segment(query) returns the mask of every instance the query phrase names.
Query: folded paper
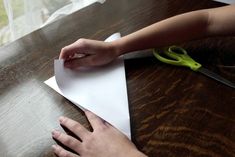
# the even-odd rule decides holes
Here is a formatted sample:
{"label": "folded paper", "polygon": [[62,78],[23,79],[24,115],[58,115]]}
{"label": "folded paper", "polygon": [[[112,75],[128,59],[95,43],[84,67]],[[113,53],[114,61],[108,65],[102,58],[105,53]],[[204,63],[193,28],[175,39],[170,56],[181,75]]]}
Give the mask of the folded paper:
{"label": "folded paper", "polygon": [[[64,60],[54,60],[55,77],[48,79],[45,83],[52,88],[69,100],[82,109],[86,109],[91,111],[103,119],[111,124],[122,132],[130,138],[131,137],[130,130],[130,123],[128,103],[126,83],[124,64],[123,58],[119,58],[111,63],[105,66],[87,69],[73,70],[64,67]],[[120,34],[116,33],[111,36],[104,41],[109,42],[120,38]]]}

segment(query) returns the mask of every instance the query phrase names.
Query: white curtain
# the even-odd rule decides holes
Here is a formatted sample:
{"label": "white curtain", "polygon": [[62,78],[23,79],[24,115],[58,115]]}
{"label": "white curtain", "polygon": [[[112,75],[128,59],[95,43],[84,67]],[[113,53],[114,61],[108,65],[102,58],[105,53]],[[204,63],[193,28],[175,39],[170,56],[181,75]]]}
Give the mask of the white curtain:
{"label": "white curtain", "polygon": [[106,0],[3,0],[4,7],[8,18],[8,25],[0,29],[0,46],[19,38],[25,35],[58,19],[69,14],[70,14],[95,2],[103,3]]}

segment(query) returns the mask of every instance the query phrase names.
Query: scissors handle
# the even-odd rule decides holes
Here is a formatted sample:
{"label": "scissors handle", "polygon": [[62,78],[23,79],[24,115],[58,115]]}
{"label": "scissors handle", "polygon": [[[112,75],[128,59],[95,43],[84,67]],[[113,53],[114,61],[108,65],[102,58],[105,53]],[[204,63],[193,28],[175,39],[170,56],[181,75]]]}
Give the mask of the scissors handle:
{"label": "scissors handle", "polygon": [[159,60],[165,63],[178,66],[185,66],[190,68],[194,71],[197,71],[201,66],[201,64],[193,60],[187,53],[183,48],[175,46],[171,46],[163,52],[165,55],[173,59],[169,59],[162,56],[160,54],[158,51],[159,50],[154,49],[153,52],[154,56]]}

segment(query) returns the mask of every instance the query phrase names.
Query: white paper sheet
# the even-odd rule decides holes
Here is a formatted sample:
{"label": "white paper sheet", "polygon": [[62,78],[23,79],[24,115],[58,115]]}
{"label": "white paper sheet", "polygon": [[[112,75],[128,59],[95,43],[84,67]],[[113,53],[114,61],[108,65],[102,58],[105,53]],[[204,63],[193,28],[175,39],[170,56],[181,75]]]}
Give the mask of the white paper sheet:
{"label": "white paper sheet", "polygon": [[235,2],[235,0],[213,0],[215,1],[222,2],[228,4],[234,4]]}
{"label": "white paper sheet", "polygon": [[[130,130],[130,126],[129,113],[127,93],[124,63],[123,59],[121,57],[115,61],[105,66],[89,69],[85,69],[77,71],[71,70],[63,67],[63,60],[55,60],[54,64],[55,68],[55,76],[44,82],[49,86],[68,99],[76,105],[82,109],[84,108],[91,111],[96,114],[100,117],[114,126],[122,132],[128,137],[131,138]],[[104,40],[108,42],[120,38],[120,33],[117,33]]]}

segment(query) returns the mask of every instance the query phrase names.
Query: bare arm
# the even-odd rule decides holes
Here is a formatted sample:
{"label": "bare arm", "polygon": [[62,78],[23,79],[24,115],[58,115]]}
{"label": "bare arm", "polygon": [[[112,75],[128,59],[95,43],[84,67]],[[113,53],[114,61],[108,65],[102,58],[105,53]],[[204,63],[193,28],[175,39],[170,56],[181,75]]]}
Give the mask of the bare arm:
{"label": "bare arm", "polygon": [[[60,55],[60,58],[65,60],[65,65],[69,68],[77,68],[81,66],[96,66],[106,64],[112,61],[119,55],[133,51],[138,50],[169,45],[186,41],[212,36],[235,35],[235,5],[213,9],[201,10],[179,15],[154,24],[124,37],[116,41],[108,43],[86,39],[80,39],[74,43],[63,48]],[[77,152],[83,156],[90,156],[97,157],[97,155],[105,156],[128,156],[127,154],[135,156],[144,157],[145,155],[138,151],[132,143],[122,134],[117,130],[111,126],[107,126],[103,122],[96,126],[106,127],[104,129],[98,129],[94,126],[94,132],[92,133],[85,130],[85,134],[84,138],[85,144],[81,145],[81,142],[76,139],[71,139],[71,137],[62,133],[53,132],[53,137],[72,149],[77,149]],[[84,129],[72,127],[72,125],[67,124],[64,118],[60,123],[65,126],[75,133],[81,136]],[[67,155],[66,153],[71,154],[71,153],[58,146],[53,146],[55,154],[62,157]],[[73,58],[75,54],[83,54],[86,56],[79,59]],[[88,114],[88,120],[93,121],[95,115]],[[95,121],[101,121],[98,117]],[[81,126],[77,122],[77,126]],[[117,152],[121,152],[121,154],[115,153]],[[93,139],[87,141],[86,139]],[[88,151],[82,151],[84,150],[90,150]]]}
{"label": "bare arm", "polygon": [[[175,16],[156,23],[151,25],[131,34],[121,38],[113,42],[107,43],[100,41],[91,40],[85,39],[80,39],[74,43],[63,48],[60,54],[60,58],[66,60],[65,66],[69,68],[76,68],[82,66],[94,66],[106,64],[112,61],[118,56],[132,51],[152,48],[156,47],[167,46],[172,44],[176,44],[182,42],[189,41],[206,37],[228,35],[235,35],[235,5],[231,5],[229,6],[212,9],[208,9],[195,11]],[[79,59],[74,59],[73,57],[76,53],[85,54],[86,57]]]}
{"label": "bare arm", "polygon": [[165,20],[156,23],[140,30],[124,37],[117,41],[113,42],[114,46],[118,49],[118,55],[132,51],[150,48],[164,46],[191,40],[212,36],[231,35],[235,35],[235,5],[229,5],[231,6],[222,7],[218,8],[195,11],[175,16]]}
{"label": "bare arm", "polygon": [[209,36],[221,36],[230,35],[234,36],[235,34],[235,5],[231,5],[229,6],[213,9],[208,10],[209,15],[207,31]]}

